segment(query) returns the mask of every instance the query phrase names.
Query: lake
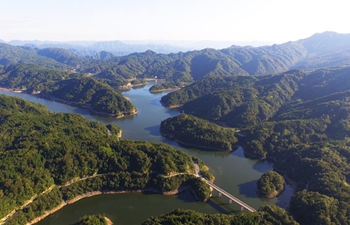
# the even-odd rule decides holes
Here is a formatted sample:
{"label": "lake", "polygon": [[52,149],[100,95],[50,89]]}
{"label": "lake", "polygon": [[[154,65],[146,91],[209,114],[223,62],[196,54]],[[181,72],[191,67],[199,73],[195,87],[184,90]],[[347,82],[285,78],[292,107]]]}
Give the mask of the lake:
{"label": "lake", "polygon": [[[50,110],[55,112],[76,113],[80,114],[90,120],[98,121],[104,124],[115,124],[121,127],[123,131],[123,138],[135,140],[144,140],[152,142],[163,142],[171,145],[191,155],[198,157],[208,165],[212,174],[216,177],[215,184],[257,209],[262,205],[271,204],[275,204],[284,208],[288,206],[293,190],[287,185],[285,190],[279,197],[272,199],[260,199],[257,195],[255,191],[257,181],[263,173],[272,170],[272,163],[267,161],[262,161],[245,158],[242,147],[233,152],[218,152],[202,151],[192,148],[181,148],[175,141],[167,139],[161,136],[159,132],[160,122],[169,117],[179,115],[178,109],[167,109],[160,104],[160,98],[168,92],[153,94],[148,92],[149,87],[153,85],[153,82],[149,82],[146,86],[128,91],[123,93],[138,109],[138,114],[135,116],[129,116],[119,119],[104,118],[91,116],[87,110],[78,108],[47,100],[35,96],[22,93],[4,92],[0,93],[12,96],[17,96],[34,102],[43,104]],[[134,194],[102,195],[84,199],[65,207],[54,214],[49,216],[37,224],[42,225],[65,224],[73,224],[82,216],[86,214],[103,214],[108,217],[116,224],[139,224],[149,217],[167,213],[177,208],[190,209],[205,213],[230,213],[239,211],[240,207],[233,203],[228,205],[228,199],[224,197],[218,197],[214,190],[214,196],[208,203],[196,202],[193,197],[189,192],[182,193],[176,196],[166,196],[154,194]]]}

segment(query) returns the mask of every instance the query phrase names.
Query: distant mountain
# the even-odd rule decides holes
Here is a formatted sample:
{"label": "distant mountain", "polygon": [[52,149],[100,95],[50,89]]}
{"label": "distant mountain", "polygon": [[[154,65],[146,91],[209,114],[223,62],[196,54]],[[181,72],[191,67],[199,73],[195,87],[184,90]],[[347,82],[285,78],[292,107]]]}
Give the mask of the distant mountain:
{"label": "distant mountain", "polygon": [[341,34],[334,32],[326,32],[322,33],[317,33],[310,37],[305,39],[302,39],[298,41],[297,42],[303,45],[307,50],[310,54],[315,53],[319,54],[334,51],[350,50],[350,35],[348,34]]}
{"label": "distant mountain", "polygon": [[306,59],[302,60],[295,64],[292,68],[305,69],[319,69],[327,67],[343,65],[350,65],[350,34],[340,34],[333,32],[325,32],[316,34],[308,38],[296,42],[304,46],[308,51],[308,55]]}
{"label": "distant mountain", "polygon": [[[128,45],[119,41],[102,42],[92,43],[82,42],[86,47],[79,46],[80,50],[76,49],[63,49],[55,47],[46,48],[16,47],[4,44],[0,52],[0,65],[6,65],[16,63],[30,63],[59,68],[65,67],[76,68],[79,72],[88,73],[115,83],[116,79],[126,79],[138,77],[143,78],[151,78],[155,77],[178,82],[192,82],[208,76],[264,75],[281,73],[293,69],[316,70],[321,68],[330,67],[346,66],[350,65],[350,34],[340,34],[332,32],[325,32],[320,34],[316,34],[308,38],[282,44],[258,47],[244,46],[233,46],[220,50],[210,49],[164,54],[149,50],[141,53],[136,52],[125,56],[114,57],[112,52],[122,52],[132,49],[136,51],[138,47],[146,49],[149,45]],[[89,57],[82,57],[82,51]],[[34,41],[31,45],[42,43]],[[46,46],[47,42],[43,42],[42,46]]]}
{"label": "distant mountain", "polygon": [[145,43],[131,44],[127,44],[121,41],[101,41],[97,42],[91,41],[84,41],[62,42],[40,41],[29,41],[13,40],[9,42],[10,45],[19,46],[23,46],[42,49],[47,48],[61,48],[66,49],[76,54],[81,56],[93,58],[101,52],[107,52],[111,53],[116,56],[122,56],[137,52],[143,52],[149,50],[156,51],[154,52],[167,54],[169,53],[182,51],[189,50],[189,48],[180,47],[174,46],[167,44],[149,44]]}
{"label": "distant mountain", "polygon": [[58,62],[69,65],[74,67],[78,66],[82,63],[86,61],[87,61],[87,59],[83,57],[77,55],[73,53],[68,50],[59,48],[47,48],[43,49],[37,51],[38,55],[44,56],[55,60]]}
{"label": "distant mountain", "polygon": [[86,47],[90,46],[96,42],[94,41],[78,41],[64,42],[46,41],[32,40],[34,41],[24,40],[11,40],[8,44],[16,46],[24,46],[29,45],[36,46],[42,48],[54,47],[61,48],[67,48],[82,47]]}
{"label": "distant mountain", "polygon": [[268,46],[258,47],[238,47],[236,46],[221,50],[221,52],[227,55],[231,60],[236,62],[242,69],[246,71],[251,75],[265,75],[273,73],[279,73],[285,71],[289,69],[298,62],[306,58],[307,56],[307,50],[301,44],[294,42],[284,43],[284,44]]}
{"label": "distant mountain", "polygon": [[[349,77],[350,71],[350,67],[342,68],[326,69],[309,72],[296,70],[290,71],[277,75],[255,77],[251,76],[210,77],[197,81],[190,85],[178,91],[170,93],[161,99],[162,104],[168,107],[181,107],[186,112],[205,119],[223,122],[234,126],[241,125],[254,125],[268,121],[291,120],[299,118],[308,119],[321,116],[322,114],[329,113],[330,106],[341,109],[343,102],[345,107],[350,91],[350,81]],[[345,117],[342,119],[350,118],[350,110],[344,108],[345,111],[340,112],[335,110],[330,117]],[[337,98],[344,100],[340,105],[336,102]]]}
{"label": "distant mountain", "polygon": [[245,46],[246,47],[234,46],[221,50],[209,49],[205,49],[197,51],[191,51],[184,53],[180,52],[166,55],[148,51],[148,53],[136,53],[126,56],[118,57],[102,62],[97,62],[84,66],[83,71],[99,75],[106,74],[125,78],[138,77],[156,77],[169,80],[189,82],[202,79],[207,76],[219,75],[223,76],[242,75],[264,75],[280,73],[293,69],[297,69],[314,70],[326,67],[343,66],[350,65],[350,35],[326,32],[321,34],[317,34],[309,38],[277,45],[257,47]]}
{"label": "distant mountain", "polygon": [[29,64],[34,64],[45,67],[50,68],[65,69],[69,68],[68,66],[58,62],[59,61],[42,56],[38,55],[36,51],[34,49],[26,47],[19,47],[6,44],[2,43],[0,43],[0,65],[2,65],[6,66],[12,64],[22,63]]}

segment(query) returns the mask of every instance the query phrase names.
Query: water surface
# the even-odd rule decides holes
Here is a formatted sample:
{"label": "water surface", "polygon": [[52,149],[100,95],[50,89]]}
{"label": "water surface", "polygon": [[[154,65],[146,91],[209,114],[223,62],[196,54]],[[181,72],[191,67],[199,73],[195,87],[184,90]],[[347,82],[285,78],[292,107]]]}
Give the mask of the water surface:
{"label": "water surface", "polygon": [[[130,116],[120,119],[114,119],[91,116],[87,110],[66,105],[23,93],[1,92],[0,93],[12,96],[17,96],[35,102],[43,104],[50,110],[55,112],[78,113],[90,120],[98,121],[104,124],[115,124],[121,127],[123,131],[123,138],[135,140],[144,140],[154,142],[162,142],[167,143],[189,154],[197,157],[204,161],[210,168],[210,172],[216,177],[215,184],[257,209],[259,206],[267,204],[276,204],[284,208],[288,205],[292,194],[292,190],[288,185],[282,195],[271,200],[259,198],[255,191],[257,181],[263,173],[272,170],[272,163],[267,161],[261,161],[245,158],[241,146],[235,151],[230,153],[226,152],[216,152],[202,151],[192,148],[181,148],[176,142],[162,137],[159,133],[159,126],[161,121],[171,116],[175,116],[179,114],[178,110],[174,109],[167,109],[160,104],[160,98],[167,93],[152,94],[148,92],[149,87],[154,84],[150,82],[145,87],[131,90],[123,93],[138,109],[138,114],[135,116]],[[190,193],[186,192],[175,196],[136,194],[104,195],[87,198],[65,207],[56,213],[39,222],[40,225],[57,224],[72,224],[85,214],[104,214],[108,217],[116,224],[139,224],[147,218],[169,212],[177,208],[191,209],[205,213],[228,213],[239,211],[240,207],[233,203],[229,206],[228,201],[225,197],[218,198],[215,192],[213,198],[207,203],[196,202]]]}

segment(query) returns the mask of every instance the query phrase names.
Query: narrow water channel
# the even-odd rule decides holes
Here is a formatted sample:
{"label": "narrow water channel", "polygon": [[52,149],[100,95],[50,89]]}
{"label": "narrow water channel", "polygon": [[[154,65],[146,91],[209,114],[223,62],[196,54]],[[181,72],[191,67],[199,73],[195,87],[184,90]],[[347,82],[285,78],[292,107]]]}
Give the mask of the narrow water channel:
{"label": "narrow water channel", "polygon": [[[144,140],[154,142],[162,142],[167,143],[189,154],[197,157],[204,161],[210,168],[210,172],[216,177],[215,184],[219,186],[250,205],[255,208],[267,204],[276,204],[281,207],[285,208],[289,203],[290,198],[292,194],[292,189],[286,185],[286,190],[277,198],[269,200],[259,198],[255,191],[257,181],[264,172],[272,170],[272,163],[265,161],[252,160],[244,157],[243,149],[239,148],[235,151],[230,153],[226,152],[216,152],[202,151],[195,149],[182,148],[178,146],[176,142],[162,137],[159,133],[159,126],[161,121],[171,116],[180,114],[176,109],[168,109],[163,107],[159,101],[161,97],[167,93],[152,94],[148,92],[149,87],[153,85],[152,81],[144,87],[135,89],[123,93],[138,109],[138,115],[131,117],[126,117],[118,120],[91,116],[86,110],[39,98],[35,96],[21,93],[1,92],[0,93],[12,96],[17,96],[34,102],[43,104],[50,110],[55,112],[78,113],[90,120],[98,121],[104,124],[108,124],[112,123],[121,127],[123,131],[123,138],[135,140]],[[170,196],[138,194],[103,195],[87,198],[65,207],[61,210],[50,216],[38,223],[39,225],[66,224],[74,224],[82,215],[89,214],[104,214],[108,217],[116,224],[139,224],[147,218],[169,212],[177,208],[181,208],[190,209],[206,213],[229,213],[237,211],[241,208],[234,204],[229,205],[228,200],[223,197],[215,197],[215,191],[214,196],[208,203],[195,202],[190,193],[183,193],[176,196]]]}

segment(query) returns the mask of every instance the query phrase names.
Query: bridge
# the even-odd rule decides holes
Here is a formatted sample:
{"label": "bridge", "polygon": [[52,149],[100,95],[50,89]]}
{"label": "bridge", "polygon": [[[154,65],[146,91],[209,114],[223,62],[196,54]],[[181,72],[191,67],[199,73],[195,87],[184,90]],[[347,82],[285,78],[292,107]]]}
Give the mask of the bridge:
{"label": "bridge", "polygon": [[227,192],[216,185],[203,178],[202,178],[209,186],[219,192],[219,196],[223,195],[227,197],[229,199],[229,203],[235,202],[236,203],[241,206],[241,210],[242,212],[244,208],[250,212],[256,212],[256,210],[252,207],[235,197]]}
{"label": "bridge", "polygon": [[234,202],[241,206],[241,210],[242,212],[244,208],[250,212],[256,212],[256,209],[255,209],[237,198],[232,195],[204,178],[200,176],[200,172],[199,165],[196,163],[194,164],[195,168],[195,175],[196,177],[200,177],[203,181],[207,183],[210,187],[219,192],[219,196],[223,195],[227,197],[229,200],[230,205],[233,201]]}

